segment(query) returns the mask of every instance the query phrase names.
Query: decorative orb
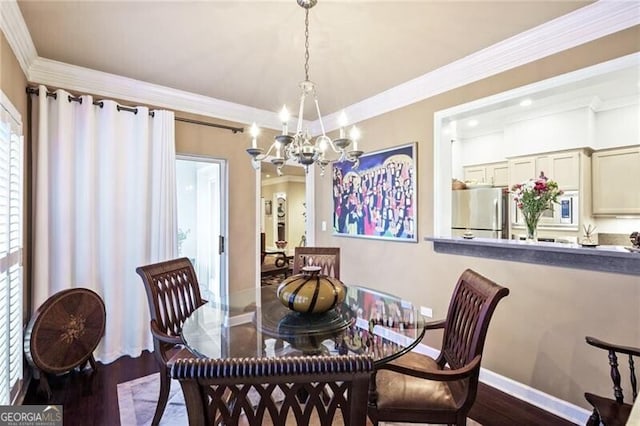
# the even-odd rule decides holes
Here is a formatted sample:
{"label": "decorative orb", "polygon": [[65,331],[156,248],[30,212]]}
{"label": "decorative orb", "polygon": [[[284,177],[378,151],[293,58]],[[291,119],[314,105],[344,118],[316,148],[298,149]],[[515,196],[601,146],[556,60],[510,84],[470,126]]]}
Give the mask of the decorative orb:
{"label": "decorative orb", "polygon": [[320,274],[320,267],[316,267],[308,266],[303,268],[302,273],[288,277],[280,284],[277,290],[277,296],[281,303],[290,309],[297,312],[304,313],[323,313],[333,308],[344,300],[346,293],[345,285],[337,279]]}

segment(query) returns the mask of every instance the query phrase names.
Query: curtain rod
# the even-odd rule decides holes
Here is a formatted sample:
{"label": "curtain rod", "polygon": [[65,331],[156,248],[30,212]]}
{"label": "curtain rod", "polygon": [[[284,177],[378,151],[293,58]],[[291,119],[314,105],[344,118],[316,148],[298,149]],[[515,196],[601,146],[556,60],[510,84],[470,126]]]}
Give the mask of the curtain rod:
{"label": "curtain rod", "polygon": [[[174,117],[175,121],[179,121],[194,124],[219,128],[231,131],[235,134],[239,132],[243,133],[245,128],[235,127],[196,120],[178,117]],[[117,110],[131,112],[137,115],[138,109],[134,107],[129,107],[117,105]],[[39,90],[36,88],[27,86],[26,90],[27,94],[33,94],[39,97]],[[69,95],[67,100],[70,102],[77,102],[82,103],[82,98]],[[57,93],[47,91],[47,97],[52,97],[57,100]],[[104,105],[104,101],[93,101],[93,104],[102,108]],[[154,112],[150,110],[149,115],[154,118]]]}
{"label": "curtain rod", "polygon": [[193,124],[201,125],[219,128],[229,130],[235,134],[239,132],[242,133],[244,132],[244,128],[240,127],[235,127],[207,122],[203,121],[184,118],[179,117],[175,117],[175,120]]}

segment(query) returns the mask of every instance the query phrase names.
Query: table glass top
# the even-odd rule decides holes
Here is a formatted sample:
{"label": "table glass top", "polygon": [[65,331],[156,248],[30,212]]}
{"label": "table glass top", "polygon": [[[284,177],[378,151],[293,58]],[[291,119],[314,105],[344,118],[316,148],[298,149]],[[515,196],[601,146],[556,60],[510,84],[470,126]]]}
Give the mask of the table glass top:
{"label": "table glass top", "polygon": [[420,342],[424,334],[424,321],[417,308],[407,301],[392,295],[357,286],[347,286],[347,295],[344,302],[332,310],[323,314],[302,314],[291,311],[277,300],[275,286],[269,286],[259,289],[252,289],[230,294],[228,306],[211,301],[198,309],[184,322],[182,336],[189,349],[201,356],[213,358],[248,357],[273,357],[294,355],[371,354],[376,363],[385,363],[407,352]]}

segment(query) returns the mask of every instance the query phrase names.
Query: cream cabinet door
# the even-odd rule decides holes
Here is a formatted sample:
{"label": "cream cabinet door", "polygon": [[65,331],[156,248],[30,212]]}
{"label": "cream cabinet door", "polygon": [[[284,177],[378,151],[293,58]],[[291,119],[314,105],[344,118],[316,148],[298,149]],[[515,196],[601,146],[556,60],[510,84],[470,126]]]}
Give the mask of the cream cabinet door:
{"label": "cream cabinet door", "polygon": [[640,146],[595,152],[592,156],[592,198],[594,215],[615,215],[640,214]]}
{"label": "cream cabinet door", "polygon": [[483,183],[487,182],[486,170],[486,166],[465,166],[464,169],[464,181],[474,181],[479,183]]}
{"label": "cream cabinet door", "polygon": [[541,155],[535,157],[535,177],[539,178],[543,172],[547,178],[557,182],[560,189],[567,190],[578,190],[580,182],[580,170],[579,153],[575,151],[571,152]]}
{"label": "cream cabinet door", "polygon": [[552,164],[553,164],[551,155],[544,155],[535,157],[535,178],[539,178],[542,173],[549,179],[556,180],[555,177],[554,172],[552,169]]}
{"label": "cream cabinet door", "polygon": [[547,176],[556,181],[560,189],[567,190],[578,190],[580,185],[580,154],[577,152],[567,152],[569,153],[556,154],[550,155],[550,172],[553,174]]}
{"label": "cream cabinet door", "polygon": [[505,187],[509,185],[509,173],[508,162],[488,165],[486,174],[489,181],[495,187]]}
{"label": "cream cabinet door", "polygon": [[523,157],[509,160],[508,163],[508,172],[510,184],[511,185],[524,182],[536,177],[536,166],[535,157]]}

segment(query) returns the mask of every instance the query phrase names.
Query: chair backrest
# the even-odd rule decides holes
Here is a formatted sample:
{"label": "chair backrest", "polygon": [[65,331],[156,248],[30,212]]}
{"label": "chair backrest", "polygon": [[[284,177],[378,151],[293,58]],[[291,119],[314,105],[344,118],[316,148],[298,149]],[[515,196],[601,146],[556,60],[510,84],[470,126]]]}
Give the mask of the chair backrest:
{"label": "chair backrest", "polygon": [[336,247],[295,247],[293,270],[293,274],[299,274],[304,266],[319,266],[321,269],[320,273],[334,278],[340,279],[340,248]]}
{"label": "chair backrest", "polygon": [[499,301],[509,294],[509,289],[502,287],[485,277],[468,268],[461,275],[454,290],[446,319],[441,353],[437,361],[442,368],[446,363],[453,369],[458,369],[468,364],[478,355],[482,353],[489,324],[493,313]]}
{"label": "chair backrest", "polygon": [[179,336],[185,319],[198,307],[204,303],[202,299],[196,275],[191,261],[186,257],[138,267],[136,271],[141,277],[146,290],[150,312],[151,321],[159,331],[169,336]]}
{"label": "chair backrest", "polygon": [[634,366],[634,357],[640,357],[640,348],[619,345],[605,342],[594,337],[586,336],[586,342],[590,345],[602,349],[608,352],[608,357],[610,368],[610,374],[613,384],[614,397],[617,403],[624,404],[624,398],[618,361],[618,355],[628,355],[629,373],[632,396],[632,401],[636,400],[638,392],[637,387],[637,379]]}
{"label": "chair backrest", "polygon": [[190,426],[199,426],[217,424],[236,425],[242,420],[243,424],[254,425],[272,424],[276,426],[293,424],[302,425],[316,424],[330,426],[336,420],[342,420],[345,425],[360,426],[366,423],[368,385],[373,368],[372,357],[365,355],[347,356],[318,356],[300,357],[221,359],[179,359],[171,366],[171,376],[180,381],[185,399]]}

